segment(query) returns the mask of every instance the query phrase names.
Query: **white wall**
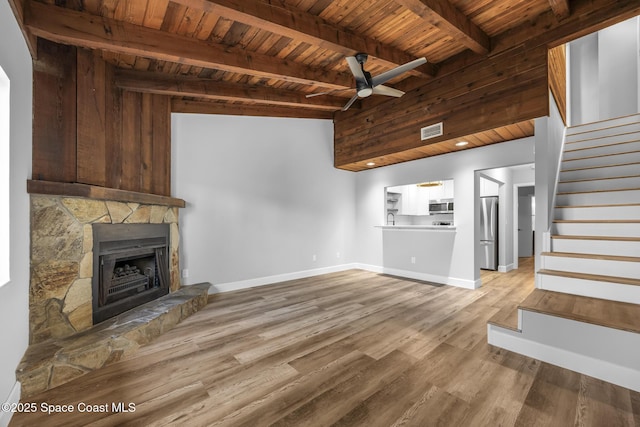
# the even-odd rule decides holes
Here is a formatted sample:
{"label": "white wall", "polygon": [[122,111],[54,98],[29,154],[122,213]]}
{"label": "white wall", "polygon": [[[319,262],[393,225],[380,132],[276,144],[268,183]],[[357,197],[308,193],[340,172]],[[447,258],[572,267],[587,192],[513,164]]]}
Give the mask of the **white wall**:
{"label": "white wall", "polygon": [[640,42],[639,34],[640,16],[626,21],[576,40],[569,44],[569,72],[571,115],[570,125],[575,125],[633,114],[639,112],[640,96],[639,80]]}
{"label": "white wall", "polygon": [[[454,179],[455,211],[455,224],[457,228],[450,249],[451,261],[446,271],[450,277],[460,282],[473,283],[479,280],[479,260],[475,259],[475,247],[479,237],[478,233],[479,217],[477,201],[479,194],[479,186],[475,179],[475,171],[478,170],[532,162],[534,158],[534,142],[532,137],[519,140],[453,153],[360,172],[356,176],[356,254],[355,258],[358,262],[371,267],[384,267],[383,250],[383,233],[390,233],[374,227],[384,223],[385,211],[384,187],[427,181],[445,179]],[[442,265],[437,265],[428,255],[424,262],[405,267],[424,274],[436,271],[442,275]]]}
{"label": "white wall", "polygon": [[[0,325],[2,332],[0,351],[0,403],[18,397],[12,391],[17,392],[15,370],[28,345],[29,234],[29,200],[26,191],[26,181],[31,176],[32,92],[32,72],[30,55],[8,2],[2,1],[0,5],[0,26],[2,33],[0,40],[0,64],[9,78],[11,95],[10,130],[10,282],[0,288]],[[7,413],[0,413],[0,426],[6,419]]]}
{"label": "white wall", "polygon": [[173,180],[173,195],[186,200],[187,205],[180,213],[182,268],[189,270],[189,278],[183,279],[186,284],[210,282],[220,291],[262,284],[337,267],[353,262],[353,245],[355,174],[333,168],[333,122],[325,120],[174,114],[172,118]]}
{"label": "white wall", "polygon": [[543,234],[550,229],[555,199],[555,191],[561,160],[561,154],[563,149],[566,129],[554,100],[553,96],[549,96],[550,102],[550,116],[535,119],[535,194],[536,198],[535,211],[535,270],[540,269],[540,254],[543,249]]}

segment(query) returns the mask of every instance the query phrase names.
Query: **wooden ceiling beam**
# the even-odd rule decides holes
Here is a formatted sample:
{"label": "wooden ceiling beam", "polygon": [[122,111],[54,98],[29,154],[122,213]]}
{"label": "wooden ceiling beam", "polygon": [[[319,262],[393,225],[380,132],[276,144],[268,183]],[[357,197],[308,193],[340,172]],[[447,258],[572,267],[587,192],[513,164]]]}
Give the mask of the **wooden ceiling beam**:
{"label": "wooden ceiling beam", "polygon": [[549,3],[554,14],[560,20],[567,18],[570,14],[569,1],[567,0],[549,0]]}
{"label": "wooden ceiling beam", "polygon": [[22,32],[26,42],[28,48],[31,54],[32,58],[37,59],[37,40],[35,36],[28,31],[24,25],[25,5],[25,0],[9,0],[9,4],[13,12]]}
{"label": "wooden ceiling beam", "polygon": [[[173,2],[189,7],[218,15],[280,35],[349,56],[359,52],[364,52],[376,58],[387,66],[392,68],[411,61],[416,58],[398,49],[332,24],[319,17],[292,7],[282,2],[267,2],[260,0],[172,0]],[[437,72],[432,64],[427,63],[413,70],[413,74],[423,78],[433,77]]]}
{"label": "wooden ceiling beam", "polygon": [[439,29],[447,34],[455,40],[478,54],[487,54],[491,48],[490,37],[469,19],[453,5],[446,0],[394,0],[399,4],[407,8],[431,25]]}
{"label": "wooden ceiling beam", "polygon": [[176,98],[171,101],[171,111],[175,113],[188,113],[207,114],[230,115],[249,116],[272,117],[305,118],[332,120],[334,114],[328,111],[289,107],[283,106],[267,106],[242,104],[220,103],[201,101],[193,101]]}
{"label": "wooden ceiling beam", "polygon": [[345,99],[333,96],[322,96],[307,98],[300,92],[261,86],[250,86],[210,80],[195,77],[168,75],[162,75],[158,73],[133,71],[118,69],[115,74],[115,85],[122,89],[137,92],[150,93],[182,97],[190,97],[214,100],[251,102],[250,103],[276,105],[333,111],[341,108],[347,102]]}
{"label": "wooden ceiling beam", "polygon": [[59,43],[123,54],[135,55],[146,58],[226,71],[303,84],[320,86],[335,89],[351,88],[353,84],[353,77],[349,74],[313,69],[297,63],[246,51],[242,49],[227,47],[136,25],[42,3],[31,0],[28,4],[24,21],[25,25],[34,35]]}

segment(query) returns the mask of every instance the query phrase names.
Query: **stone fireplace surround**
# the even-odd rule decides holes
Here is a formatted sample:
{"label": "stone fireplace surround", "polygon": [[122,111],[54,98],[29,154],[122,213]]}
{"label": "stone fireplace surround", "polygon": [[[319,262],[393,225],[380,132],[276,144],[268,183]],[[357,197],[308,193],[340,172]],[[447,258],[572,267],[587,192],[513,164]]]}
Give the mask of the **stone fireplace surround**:
{"label": "stone fireplace surround", "polygon": [[128,224],[155,224],[170,223],[170,291],[176,291],[180,286],[178,255],[179,234],[178,229],[178,207],[173,207],[69,197],[31,194],[31,272],[30,295],[30,345],[54,338],[63,338],[93,327],[92,314],[93,240],[92,223]]}
{"label": "stone fireplace surround", "polygon": [[[31,208],[31,272],[29,300],[30,345],[16,371],[16,377],[22,387],[22,399],[68,382],[91,371],[126,358],[139,348],[206,305],[210,283],[180,287],[178,210],[186,205],[183,200],[174,198],[87,185],[28,180],[27,185]],[[92,314],[93,238],[93,226],[97,224],[168,224],[170,241],[169,256],[169,293],[93,326]]]}

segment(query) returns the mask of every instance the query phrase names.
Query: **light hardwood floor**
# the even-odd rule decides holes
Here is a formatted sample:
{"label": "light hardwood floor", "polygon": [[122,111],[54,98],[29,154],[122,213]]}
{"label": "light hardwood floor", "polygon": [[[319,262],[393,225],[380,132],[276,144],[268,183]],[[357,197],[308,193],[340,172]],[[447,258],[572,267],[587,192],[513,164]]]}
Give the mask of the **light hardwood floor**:
{"label": "light hardwood floor", "polygon": [[[61,425],[119,425],[258,426],[262,425],[423,426],[640,426],[640,394],[579,374],[490,346],[486,342],[486,322],[491,316],[522,301],[533,289],[532,259],[522,259],[519,270],[508,273],[482,272],[483,287],[473,291],[386,276],[357,270],[212,296],[207,307],[142,349],[134,357],[106,367],[31,399],[40,408],[35,414],[16,414],[10,426]],[[40,409],[41,404],[72,404],[74,413],[46,415]],[[135,403],[135,412],[112,412],[112,402]],[[100,413],[79,412],[83,404],[107,405],[109,412]]]}

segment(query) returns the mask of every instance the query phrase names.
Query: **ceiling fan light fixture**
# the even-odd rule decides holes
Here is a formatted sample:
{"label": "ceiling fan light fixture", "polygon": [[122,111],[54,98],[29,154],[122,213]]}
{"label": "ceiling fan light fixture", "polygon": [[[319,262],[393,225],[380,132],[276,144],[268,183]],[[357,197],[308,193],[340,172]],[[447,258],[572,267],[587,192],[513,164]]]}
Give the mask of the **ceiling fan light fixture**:
{"label": "ceiling fan light fixture", "polygon": [[364,87],[366,88],[359,89],[357,92],[357,93],[360,98],[364,98],[368,97],[373,94],[373,89],[370,87]]}

